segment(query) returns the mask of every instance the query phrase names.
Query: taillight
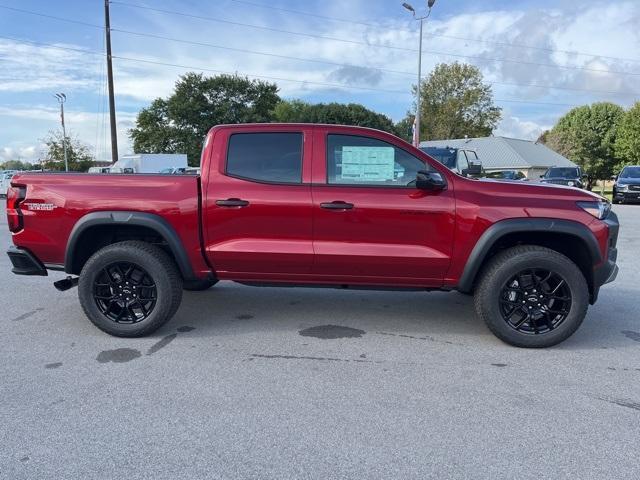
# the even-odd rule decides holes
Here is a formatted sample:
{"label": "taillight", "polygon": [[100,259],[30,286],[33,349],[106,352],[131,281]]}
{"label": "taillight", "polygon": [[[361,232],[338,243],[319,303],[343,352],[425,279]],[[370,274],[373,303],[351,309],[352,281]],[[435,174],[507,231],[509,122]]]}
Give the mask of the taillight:
{"label": "taillight", "polygon": [[8,227],[11,232],[17,232],[23,229],[23,217],[20,208],[20,203],[26,199],[26,188],[21,186],[10,186],[7,192],[7,209]]}

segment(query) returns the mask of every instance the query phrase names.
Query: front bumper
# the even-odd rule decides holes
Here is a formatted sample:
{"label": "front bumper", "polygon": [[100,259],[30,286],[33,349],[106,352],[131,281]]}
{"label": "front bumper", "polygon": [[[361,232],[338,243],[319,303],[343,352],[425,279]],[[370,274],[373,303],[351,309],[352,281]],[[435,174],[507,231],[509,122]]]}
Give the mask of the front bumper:
{"label": "front bumper", "polygon": [[615,280],[619,272],[619,268],[616,262],[618,253],[617,248],[617,242],[619,230],[619,222],[617,216],[614,212],[610,212],[605,221],[609,229],[608,248],[607,260],[594,270],[594,283],[592,303],[596,302],[600,287]]}
{"label": "front bumper", "polygon": [[13,266],[12,272],[19,275],[40,276],[47,276],[48,274],[45,267],[32,253],[25,249],[18,247],[12,246],[6,251]]}
{"label": "front bumper", "polygon": [[640,202],[640,191],[634,190],[620,191],[616,190],[613,196],[614,200],[629,201]]}

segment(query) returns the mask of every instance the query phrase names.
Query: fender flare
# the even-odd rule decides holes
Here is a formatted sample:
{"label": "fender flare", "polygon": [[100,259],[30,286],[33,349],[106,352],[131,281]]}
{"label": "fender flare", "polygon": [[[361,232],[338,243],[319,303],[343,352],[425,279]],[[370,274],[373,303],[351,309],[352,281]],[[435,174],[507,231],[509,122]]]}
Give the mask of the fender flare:
{"label": "fender flare", "polygon": [[469,256],[457,287],[458,290],[464,293],[470,293],[473,288],[474,281],[487,255],[494,244],[506,235],[514,233],[557,233],[570,235],[576,237],[585,244],[591,257],[593,266],[603,261],[598,243],[592,232],[584,224],[568,220],[537,218],[520,218],[499,221],[491,226],[481,235]]}
{"label": "fender flare", "polygon": [[172,226],[163,218],[155,214],[132,211],[100,211],[87,214],[79,219],[74,226],[68,239],[65,255],[65,272],[72,274],[74,255],[77,249],[78,242],[84,232],[95,226],[114,225],[132,225],[145,227],[154,230],[166,241],[173,255],[177,265],[184,279],[196,279],[189,258],[179,237]]}

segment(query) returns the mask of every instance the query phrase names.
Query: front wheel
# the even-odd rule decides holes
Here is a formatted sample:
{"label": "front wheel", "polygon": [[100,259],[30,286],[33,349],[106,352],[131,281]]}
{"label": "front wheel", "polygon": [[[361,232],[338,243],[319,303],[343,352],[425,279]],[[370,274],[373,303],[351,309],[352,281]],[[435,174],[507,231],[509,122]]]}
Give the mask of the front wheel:
{"label": "front wheel", "polygon": [[180,304],[182,296],[182,279],[173,261],[161,248],[148,243],[137,241],[126,241],[107,246],[94,254],[84,266],[80,275],[78,292],[81,305],[89,320],[100,329],[112,335],[122,337],[138,337],[150,334],[159,328],[172,318]]}
{"label": "front wheel", "polygon": [[586,281],[580,269],[567,257],[553,250],[538,246],[517,246],[504,251],[495,256],[485,268],[480,278],[475,294],[474,304],[477,313],[497,337],[509,344],[520,347],[539,348],[552,346],[565,340],[575,332],[585,317],[589,300],[589,293]]}

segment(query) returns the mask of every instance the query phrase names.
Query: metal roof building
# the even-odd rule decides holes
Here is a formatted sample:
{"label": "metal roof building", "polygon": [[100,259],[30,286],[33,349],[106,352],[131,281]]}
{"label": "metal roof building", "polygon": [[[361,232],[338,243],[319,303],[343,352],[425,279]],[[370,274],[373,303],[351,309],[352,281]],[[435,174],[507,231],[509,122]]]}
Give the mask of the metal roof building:
{"label": "metal roof building", "polygon": [[419,143],[423,147],[445,147],[470,149],[475,151],[482,163],[484,169],[488,172],[502,170],[515,170],[523,172],[529,179],[537,179],[550,167],[556,166],[565,167],[576,167],[573,162],[542,144],[531,141],[497,136],[499,137],[486,137],[462,139],[427,141]]}

